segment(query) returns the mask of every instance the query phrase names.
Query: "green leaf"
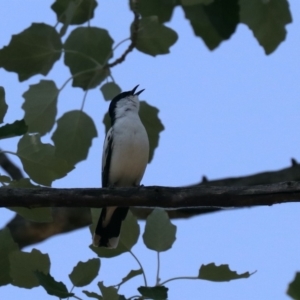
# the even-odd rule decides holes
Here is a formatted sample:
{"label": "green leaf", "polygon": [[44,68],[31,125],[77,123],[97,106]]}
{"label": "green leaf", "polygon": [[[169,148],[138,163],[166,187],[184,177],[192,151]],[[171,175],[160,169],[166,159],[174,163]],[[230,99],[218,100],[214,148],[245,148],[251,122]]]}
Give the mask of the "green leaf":
{"label": "green leaf", "polygon": [[168,215],[164,210],[160,209],[154,209],[151,214],[147,217],[145,231],[143,235],[143,239],[145,244],[149,249],[154,250],[158,252],[165,251],[171,248],[173,244],[176,239],[176,226],[171,223],[169,219]]}
{"label": "green leaf", "polygon": [[107,30],[94,27],[80,27],[73,30],[67,39],[64,46],[66,51],[65,56],[65,63],[70,69],[72,75],[76,75],[73,79],[73,86],[82,88],[85,90],[93,88],[99,85],[109,74],[109,70],[103,67],[107,61],[112,55],[112,47],[113,41]]}
{"label": "green leaf", "polygon": [[85,290],[81,291],[88,297],[90,298],[94,298],[100,300],[104,299],[103,298],[103,297],[99,295],[94,292],[90,292]]}
{"label": "green leaf", "polygon": [[246,278],[250,277],[253,273],[251,275],[248,271],[242,274],[237,274],[237,272],[233,271],[230,270],[228,265],[223,265],[217,266],[213,263],[211,263],[207,265],[201,265],[200,269],[199,270],[198,278],[201,279],[217,282],[221,282],[233,280],[242,278]]}
{"label": "green leaf", "polygon": [[82,287],[87,285],[91,283],[97,276],[99,272],[100,266],[100,259],[96,258],[92,259],[91,259],[86,262],[78,262],[78,263],[73,269],[73,270],[69,276],[70,279],[74,286],[78,287]]}
{"label": "green leaf", "polygon": [[31,183],[29,178],[22,178],[18,180],[13,180],[9,185],[9,187],[22,188],[36,188],[40,187],[39,185],[35,185]]}
{"label": "green leaf", "polygon": [[150,147],[149,158],[149,164],[154,156],[154,152],[157,147],[158,147],[160,131],[161,133],[164,129],[164,127],[161,121],[158,117],[159,110],[155,107],[150,105],[146,102],[144,101],[140,101],[140,109],[139,113],[141,120],[145,127],[148,135]]}
{"label": "green leaf", "polygon": [[[139,114],[142,122],[145,127],[146,130],[148,135],[150,148],[149,157],[149,164],[153,158],[155,149],[158,147],[159,142],[159,138],[160,132],[164,131],[164,127],[161,121],[158,116],[159,110],[155,107],[150,105],[145,101],[140,101],[140,109]],[[110,128],[111,124],[110,123],[110,118],[108,113],[104,114],[103,123],[105,126],[105,133],[107,133]]]}
{"label": "green leaf", "polygon": [[122,280],[121,284],[122,284],[131,279],[139,275],[143,274],[143,273],[142,269],[137,269],[139,270],[131,270]]}
{"label": "green leaf", "polygon": [[148,287],[142,286],[138,288],[138,290],[141,294],[142,296],[156,300],[164,300],[168,298],[168,288],[167,288],[163,286]]}
{"label": "green leaf", "polygon": [[4,88],[0,86],[0,124],[3,123],[4,115],[5,117],[8,107],[7,103],[6,105],[5,96],[5,92]]}
{"label": "green leaf", "polygon": [[10,275],[13,280],[13,284],[19,287],[28,288],[28,289],[39,286],[39,282],[37,278],[33,272],[37,270],[46,273],[48,273],[50,269],[50,260],[48,254],[42,254],[39,250],[33,249],[30,253],[26,252],[16,251],[12,252],[9,256],[10,264]]}
{"label": "green leaf", "polygon": [[155,56],[159,54],[166,54],[170,52],[169,48],[177,41],[178,37],[177,33],[173,30],[163,25],[158,22],[158,18],[155,16],[151,16],[153,17],[148,17],[141,19],[140,24],[140,29],[137,38],[136,45],[136,49],[142,52],[150,55]]}
{"label": "green leaf", "polygon": [[96,0],[57,0],[52,4],[51,8],[56,14],[57,15],[57,19],[59,22],[66,23],[68,18],[67,13],[70,6],[73,2],[74,7],[74,11],[72,15],[71,19],[68,24],[82,24],[90,20],[94,17],[94,11],[97,6],[97,4]]}
{"label": "green leaf", "polygon": [[101,91],[105,100],[110,100],[114,98],[114,97],[120,93],[121,93],[121,89],[117,84],[113,82],[109,82],[101,86]]}
{"label": "green leaf", "polygon": [[245,23],[252,30],[255,37],[258,41],[260,45],[264,48],[266,54],[270,54],[278,47],[281,42],[285,40],[287,32],[284,26],[292,22],[292,19],[290,11],[288,2],[285,0],[274,0],[270,1],[254,0],[250,1],[246,0],[240,0],[241,13],[240,11],[241,22]]}
{"label": "green leaf", "polygon": [[40,184],[50,186],[52,182],[57,179],[61,178],[67,175],[67,173],[71,171],[74,168],[64,160],[55,156],[55,147],[49,144],[45,144],[41,143],[40,136],[39,134],[34,135],[30,135],[26,134],[19,140],[17,154],[21,160],[23,165],[24,169],[30,177],[31,179]]}
{"label": "green leaf", "polygon": [[28,91],[23,94],[25,101],[22,106],[22,108],[25,112],[24,120],[28,126],[28,132],[33,133],[37,132],[43,135],[50,131],[55,123],[55,119],[57,112],[57,99],[59,91],[53,81],[46,80],[42,80],[37,84],[31,85]]}
{"label": "green leaf", "polygon": [[211,50],[215,49],[223,40],[227,40],[234,33],[237,26],[239,22],[239,7],[238,0],[230,0],[226,1],[220,0],[216,0],[208,5],[203,5],[201,4],[189,6],[182,6],[186,17],[191,23],[191,25],[194,31],[195,35],[201,37],[207,47]]}
{"label": "green leaf", "polygon": [[50,295],[56,296],[60,298],[66,298],[70,297],[74,295],[73,293],[69,293],[64,283],[55,281],[55,279],[49,274],[45,275],[44,273],[39,271],[35,271],[34,273],[36,276],[38,280],[40,285],[43,286],[47,293]]}
{"label": "green leaf", "polygon": [[[140,230],[136,217],[132,215],[131,211],[129,211],[125,220],[123,221],[121,230],[119,243],[116,249],[109,249],[102,247],[95,247],[91,245],[90,248],[93,251],[100,257],[104,257],[108,258],[117,256],[121,254],[129,251],[137,242],[139,236]],[[93,225],[95,229],[97,222],[100,214],[99,209],[94,212],[98,212],[93,214],[94,210],[95,209],[91,209],[92,213]],[[92,231],[94,231],[93,229],[92,227]]]}
{"label": "green leaf", "polygon": [[1,127],[0,128],[0,139],[4,139],[18,136],[22,135],[26,133],[28,129],[28,126],[26,125],[24,120],[18,120],[11,124],[7,124]]}
{"label": "green leaf", "polygon": [[1,175],[0,176],[0,182],[5,183],[10,183],[11,182],[11,178],[9,176]]}
{"label": "green leaf", "polygon": [[[143,18],[153,16],[157,16],[160,23],[162,23],[170,21],[173,13],[174,8],[177,4],[177,0],[150,0],[152,1],[146,0],[139,0],[138,2],[137,9]],[[134,1],[130,1],[131,10],[132,8],[133,10],[133,6],[132,2]]]}
{"label": "green leaf", "polygon": [[12,278],[10,276],[10,269],[9,256],[13,251],[17,251],[18,250],[18,246],[13,240],[9,229],[7,228],[3,228],[5,229],[0,230],[0,280],[0,286],[6,285],[12,282]]}
{"label": "green leaf", "polygon": [[56,148],[56,152],[55,152],[58,157],[62,158],[71,164],[74,165],[79,162],[86,159],[90,148],[92,143],[93,138],[97,137],[97,131],[94,123],[92,119],[87,114],[82,111],[76,110],[65,113],[57,122],[57,128],[52,136],[52,139],[54,143]]}
{"label": "green leaf", "polygon": [[101,291],[103,298],[103,300],[119,300],[119,297],[117,289],[111,286],[108,287],[104,286],[103,282],[99,282],[98,285]]}
{"label": "green leaf", "polygon": [[22,32],[16,35],[13,35],[9,45],[0,50],[0,66],[9,71],[17,73],[20,81],[23,81],[37,74],[47,75],[52,68],[55,62],[60,58],[61,54],[62,44],[59,35],[53,27],[43,23],[34,23]]}
{"label": "green leaf", "polygon": [[296,300],[299,300],[300,298],[300,272],[297,272],[294,279],[289,285],[288,287],[287,294],[288,295],[292,298]]}

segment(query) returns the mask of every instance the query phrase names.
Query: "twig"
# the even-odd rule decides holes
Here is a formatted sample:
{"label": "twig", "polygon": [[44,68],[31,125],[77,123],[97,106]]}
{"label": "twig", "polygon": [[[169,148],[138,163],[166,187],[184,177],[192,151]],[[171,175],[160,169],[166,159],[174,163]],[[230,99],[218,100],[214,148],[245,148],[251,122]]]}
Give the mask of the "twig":
{"label": "twig", "polygon": [[134,16],[133,24],[130,38],[131,42],[130,44],[123,54],[113,62],[106,65],[107,68],[111,68],[121,63],[125,60],[127,55],[131,52],[132,52],[136,45],[138,35],[140,20],[140,16],[136,8],[137,3],[135,3],[135,7],[132,9]]}

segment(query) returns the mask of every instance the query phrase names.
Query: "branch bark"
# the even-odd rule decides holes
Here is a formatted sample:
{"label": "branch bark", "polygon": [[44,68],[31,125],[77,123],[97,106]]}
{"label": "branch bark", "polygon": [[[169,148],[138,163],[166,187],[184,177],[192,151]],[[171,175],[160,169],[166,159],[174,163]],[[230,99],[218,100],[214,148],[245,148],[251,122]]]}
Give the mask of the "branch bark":
{"label": "branch bark", "polygon": [[263,205],[271,205],[279,203],[292,202],[300,202],[300,182],[290,181],[274,184],[266,185],[238,187],[234,186],[198,186],[181,188],[161,187],[155,186],[151,187],[104,189],[91,188],[87,189],[78,188],[76,189],[63,189],[41,188],[26,189],[4,187],[0,189],[0,207],[25,207],[29,208],[44,207],[92,207],[123,206],[146,207],[160,207],[168,209],[191,208],[207,207],[212,208],[224,208],[245,207]]}

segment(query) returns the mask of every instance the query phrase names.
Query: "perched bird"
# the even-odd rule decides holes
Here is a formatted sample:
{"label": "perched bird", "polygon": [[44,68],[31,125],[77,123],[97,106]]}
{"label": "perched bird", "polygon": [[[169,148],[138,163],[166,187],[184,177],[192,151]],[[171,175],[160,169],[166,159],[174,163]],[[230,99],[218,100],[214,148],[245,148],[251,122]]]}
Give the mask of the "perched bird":
{"label": "perched bird", "polygon": [[[121,93],[112,100],[109,107],[109,113],[111,120],[111,127],[108,132],[105,139],[102,158],[102,187],[128,187],[139,186],[147,165],[149,157],[149,142],[147,133],[139,117],[139,107],[140,105],[138,97],[144,90],[136,91],[138,84],[133,90]],[[126,218],[129,207],[108,207],[102,209],[101,213],[93,238],[93,245],[97,247],[101,246],[109,248],[117,248],[122,222]]]}

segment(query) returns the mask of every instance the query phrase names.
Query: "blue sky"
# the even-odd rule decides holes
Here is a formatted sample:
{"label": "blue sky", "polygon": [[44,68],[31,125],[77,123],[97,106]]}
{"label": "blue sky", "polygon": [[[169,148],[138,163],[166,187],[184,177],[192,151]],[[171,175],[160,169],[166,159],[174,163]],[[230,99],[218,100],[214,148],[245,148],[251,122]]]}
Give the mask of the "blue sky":
{"label": "blue sky", "polygon": [[[147,90],[140,97],[160,109],[159,115],[165,127],[152,163],[148,166],[142,182],[145,185],[182,186],[199,182],[204,174],[210,179],[239,176],[289,167],[291,157],[300,161],[299,147],[300,75],[299,61],[300,2],[290,1],[293,23],[287,26],[287,39],[271,56],[266,56],[248,28],[240,24],[231,39],[211,53],[200,39],[195,36],[181,9],[176,9],[169,26],[178,32],[179,38],[169,54],[153,58],[135,50],[122,65],[114,68],[112,73],[117,83],[126,91],[138,84]],[[238,300],[267,299],[290,299],[285,293],[289,282],[294,278],[295,272],[300,270],[299,203],[222,212],[173,222],[177,227],[177,239],[172,249],[161,255],[161,279],[179,276],[197,276],[200,265],[209,263],[226,264],[239,273],[258,270],[250,279],[221,283],[214,283],[203,281],[174,281],[169,284],[169,300],[206,298],[211,300],[224,299]],[[24,249],[29,252],[33,247],[51,256],[51,275],[71,286],[68,275],[79,260],[85,261],[96,256],[88,247],[91,241],[89,230],[85,229],[54,237],[44,242]],[[96,124],[99,138],[95,139],[87,161],[79,163],[67,177],[53,183],[53,187],[100,187],[100,170],[104,127],[101,122],[109,103],[104,101],[98,88],[88,93],[85,112],[92,116]],[[54,26],[56,22],[55,15],[49,8],[53,1],[11,1],[2,2],[0,16],[1,35],[0,48],[9,43],[12,34],[20,33],[33,22],[44,22]],[[99,5],[91,25],[108,29],[116,44],[128,36],[132,16],[127,8],[127,2],[110,1]],[[15,73],[8,73],[0,69],[0,85],[4,87],[9,108],[5,121],[10,122],[22,117],[22,94],[28,89],[28,85],[37,83],[44,76],[36,76],[20,84]],[[117,258],[108,260],[103,258],[98,282],[103,280],[106,285],[118,283],[131,269],[137,269],[138,265],[127,253]],[[42,288],[28,290],[7,286],[0,288],[0,299],[51,299]],[[156,254],[145,247],[141,241],[132,249],[145,267],[149,283],[154,284],[156,269]],[[59,116],[68,110],[80,108],[83,96],[82,90],[68,86],[59,97]],[[59,87],[70,76],[61,59],[46,78],[53,79]],[[119,291],[128,296],[136,294],[135,288],[143,284],[142,277],[138,277]],[[1,142],[1,149],[15,151],[18,138]],[[0,209],[0,227],[12,218],[13,214],[5,209]],[[91,286],[83,289],[98,291],[96,280]],[[80,289],[74,290],[79,297],[85,298]],[[50,134],[42,142],[50,141]],[[140,222],[142,233],[145,222]],[[126,48],[119,48],[119,55]],[[10,157],[19,164],[18,158]]]}

